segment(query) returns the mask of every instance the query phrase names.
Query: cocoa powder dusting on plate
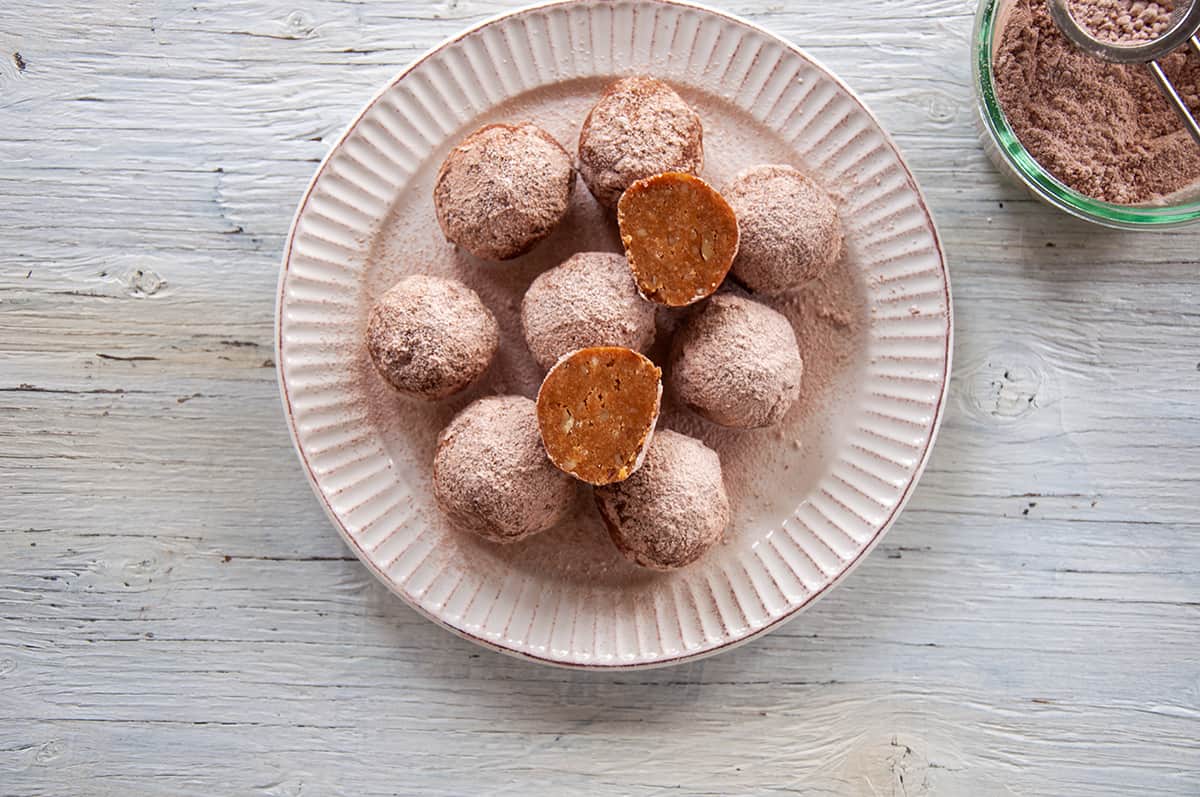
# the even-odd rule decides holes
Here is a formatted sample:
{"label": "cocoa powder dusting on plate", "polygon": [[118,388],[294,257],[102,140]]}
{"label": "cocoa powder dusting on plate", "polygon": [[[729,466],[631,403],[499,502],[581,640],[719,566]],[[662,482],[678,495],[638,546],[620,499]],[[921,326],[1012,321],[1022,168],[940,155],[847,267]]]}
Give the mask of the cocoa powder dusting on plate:
{"label": "cocoa powder dusting on plate", "polygon": [[[994,78],[997,97],[1019,141],[1044,168],[1075,191],[1104,201],[1129,205],[1153,202],[1193,187],[1200,179],[1200,145],[1193,141],[1143,65],[1109,63],[1088,55],[1071,43],[1056,27],[1043,0],[1019,0],[1011,8],[994,57]],[[1177,51],[1160,62],[1192,111],[1200,111],[1200,60]],[[1162,13],[1161,3],[1140,29],[1118,12],[1105,36],[1140,37],[1148,24],[1153,29]],[[1102,3],[1091,0],[1084,3],[1098,19],[1116,10],[1117,0]]]}

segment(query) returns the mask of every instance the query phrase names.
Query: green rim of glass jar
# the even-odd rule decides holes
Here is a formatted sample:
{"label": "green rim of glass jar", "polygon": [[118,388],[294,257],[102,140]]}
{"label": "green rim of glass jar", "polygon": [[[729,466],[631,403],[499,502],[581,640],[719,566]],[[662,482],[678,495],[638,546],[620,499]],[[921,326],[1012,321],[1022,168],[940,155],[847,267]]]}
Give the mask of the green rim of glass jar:
{"label": "green rim of glass jar", "polygon": [[1039,197],[1050,204],[1076,217],[1106,226],[1127,229],[1164,229],[1200,221],[1200,200],[1168,205],[1142,206],[1119,205],[1094,199],[1069,188],[1044,169],[1021,144],[1006,118],[995,95],[991,60],[994,36],[998,33],[997,16],[1001,0],[983,0],[977,14],[973,47],[973,65],[974,81],[983,124],[994,142],[1001,157],[1024,184]]}

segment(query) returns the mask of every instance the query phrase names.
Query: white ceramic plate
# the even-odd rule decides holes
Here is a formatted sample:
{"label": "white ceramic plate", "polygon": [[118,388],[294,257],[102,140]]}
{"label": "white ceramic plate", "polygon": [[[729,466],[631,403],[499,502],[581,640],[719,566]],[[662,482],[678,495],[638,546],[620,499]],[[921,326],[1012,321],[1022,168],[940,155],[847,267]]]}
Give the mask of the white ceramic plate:
{"label": "white ceramic plate", "polygon": [[[351,548],[380,579],[417,610],[470,640],[539,661],[583,667],[639,667],[681,662],[741,643],[794,615],[836,584],[882,538],[913,489],[932,445],[947,387],[952,330],[949,286],[941,248],[921,194],[894,145],[860,101],[839,81],[798,49],[755,26],[713,11],[678,3],[578,1],[533,7],[483,23],[435,49],[391,82],[360,114],[320,166],[300,205],[287,244],[279,286],[277,356],[284,408],[301,460],[324,507]],[[615,553],[582,488],[576,517],[561,528],[504,548],[450,528],[433,503],[429,472],[437,433],[469,400],[492,393],[535,393],[540,376],[521,338],[517,312],[524,287],[541,271],[582,249],[620,249],[614,225],[597,207],[580,181],[565,225],[530,254],[505,264],[481,263],[445,243],[431,205],[432,178],[449,148],[477,126],[494,121],[533,119],[573,151],[584,114],[614,75],[648,73],[672,83],[699,111],[705,124],[705,177],[720,187],[739,169],[762,162],[789,162],[813,175],[842,201],[847,240],[845,260],[825,282],[774,305],[793,319],[806,361],[805,394],[780,427],[740,434],[716,428],[682,411],[664,411],[664,424],[703,438],[721,454],[735,513],[726,541],[688,569],[669,574],[642,572]],[[497,316],[503,333],[499,361],[481,383],[453,400],[432,404],[396,397],[372,371],[361,340],[372,299],[409,271],[455,275],[476,289]],[[663,312],[664,334],[674,320]]]}

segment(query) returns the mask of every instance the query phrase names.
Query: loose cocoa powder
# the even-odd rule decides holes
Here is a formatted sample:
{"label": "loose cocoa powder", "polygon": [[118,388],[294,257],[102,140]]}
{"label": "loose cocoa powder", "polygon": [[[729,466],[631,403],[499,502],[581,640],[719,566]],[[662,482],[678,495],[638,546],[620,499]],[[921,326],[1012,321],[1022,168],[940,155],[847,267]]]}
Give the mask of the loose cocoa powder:
{"label": "loose cocoa powder", "polygon": [[[1046,169],[1070,188],[1097,199],[1120,204],[1135,204],[1159,201],[1200,181],[1200,145],[1193,141],[1143,65],[1109,63],[1088,55],[1071,43],[1054,23],[1043,0],[1018,0],[1010,10],[993,63],[996,95],[1014,132],[1027,150]],[[1200,111],[1200,61],[1179,50],[1160,62],[1192,112]],[[1123,26],[1119,13],[1112,29],[1116,33]]]}

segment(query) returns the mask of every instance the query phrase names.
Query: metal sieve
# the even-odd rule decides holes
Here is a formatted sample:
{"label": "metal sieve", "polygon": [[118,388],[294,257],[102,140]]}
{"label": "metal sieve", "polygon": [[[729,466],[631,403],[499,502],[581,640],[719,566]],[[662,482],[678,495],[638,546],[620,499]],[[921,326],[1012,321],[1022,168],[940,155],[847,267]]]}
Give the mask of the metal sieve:
{"label": "metal sieve", "polygon": [[1200,0],[1191,0],[1182,13],[1176,13],[1174,23],[1164,32],[1151,40],[1128,43],[1113,42],[1100,39],[1074,19],[1069,10],[1069,0],[1047,0],[1049,11],[1056,25],[1074,44],[1092,56],[1115,63],[1145,63],[1165,96],[1175,109],[1193,138],[1200,144],[1200,125],[1162,69],[1159,60],[1187,42],[1194,54],[1200,58],[1200,42],[1195,35],[1200,27]]}

